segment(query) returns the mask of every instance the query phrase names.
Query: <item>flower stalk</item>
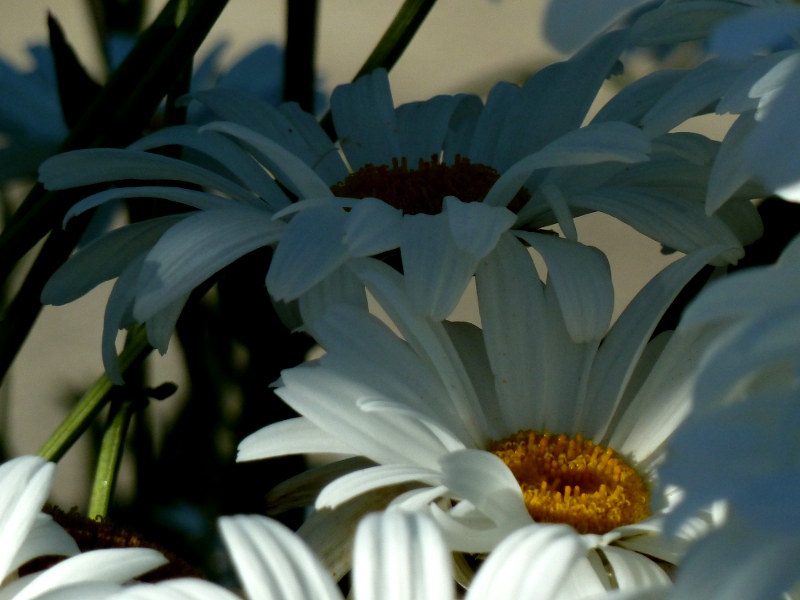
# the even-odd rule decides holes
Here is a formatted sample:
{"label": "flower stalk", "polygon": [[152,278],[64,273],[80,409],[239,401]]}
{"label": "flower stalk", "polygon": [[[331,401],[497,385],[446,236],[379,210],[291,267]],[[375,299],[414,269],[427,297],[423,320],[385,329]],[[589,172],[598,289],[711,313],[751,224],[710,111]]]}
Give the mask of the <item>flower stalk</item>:
{"label": "flower stalk", "polygon": [[88,516],[93,519],[105,518],[115,486],[120,464],[127,431],[131,418],[139,406],[137,399],[129,394],[124,394],[125,398],[119,398],[112,401],[107,426],[102,439],[88,511]]}
{"label": "flower stalk", "polygon": [[[39,450],[38,455],[49,461],[58,462],[81,435],[86,431],[97,415],[104,407],[110,399],[108,394],[114,387],[104,372],[85,394],[67,417]],[[137,326],[130,331],[127,337],[126,346],[120,357],[120,367],[123,373],[130,369],[133,365],[142,361],[152,349],[148,343],[145,328],[141,326]]]}

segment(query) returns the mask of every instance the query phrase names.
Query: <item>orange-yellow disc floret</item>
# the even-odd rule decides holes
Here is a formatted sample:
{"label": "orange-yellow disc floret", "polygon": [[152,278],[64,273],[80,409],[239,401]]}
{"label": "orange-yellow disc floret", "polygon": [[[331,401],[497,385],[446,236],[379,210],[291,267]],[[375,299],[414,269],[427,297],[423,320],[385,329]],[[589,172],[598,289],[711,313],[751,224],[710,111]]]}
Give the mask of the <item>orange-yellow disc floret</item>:
{"label": "orange-yellow disc floret", "polygon": [[646,481],[612,449],[597,445],[578,434],[573,438],[562,435],[554,436],[547,432],[521,431],[492,444],[490,451],[508,465],[520,485],[526,506],[533,519],[538,522],[569,524],[581,533],[603,534],[617,527],[635,523],[649,516],[649,491]]}

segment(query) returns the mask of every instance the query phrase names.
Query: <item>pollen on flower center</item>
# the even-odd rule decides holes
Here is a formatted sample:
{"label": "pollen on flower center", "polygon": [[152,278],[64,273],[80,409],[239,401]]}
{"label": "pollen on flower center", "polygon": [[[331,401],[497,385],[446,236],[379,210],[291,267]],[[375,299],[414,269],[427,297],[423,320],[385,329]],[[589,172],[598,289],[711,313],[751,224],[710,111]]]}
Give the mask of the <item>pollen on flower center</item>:
{"label": "pollen on flower center", "polygon": [[[454,196],[463,202],[478,202],[482,200],[500,176],[493,167],[477,163],[473,163],[457,154],[452,165],[440,163],[437,156],[433,155],[430,161],[419,160],[417,169],[410,169],[406,158],[392,160],[392,166],[367,164],[357,171],[347,176],[345,180],[330,187],[336,197],[361,199],[371,197],[379,199],[407,214],[437,214],[442,211],[443,199],[447,196]],[[523,187],[507,207],[516,213],[530,198],[530,194]]]}
{"label": "pollen on flower center", "polygon": [[501,459],[511,470],[521,487],[526,507],[534,520],[540,522],[569,524],[581,533],[604,534],[618,527],[635,523],[649,516],[649,489],[643,478],[612,449],[597,445],[578,434],[572,439],[564,435],[554,436],[546,432],[521,431],[492,444],[490,451]]}

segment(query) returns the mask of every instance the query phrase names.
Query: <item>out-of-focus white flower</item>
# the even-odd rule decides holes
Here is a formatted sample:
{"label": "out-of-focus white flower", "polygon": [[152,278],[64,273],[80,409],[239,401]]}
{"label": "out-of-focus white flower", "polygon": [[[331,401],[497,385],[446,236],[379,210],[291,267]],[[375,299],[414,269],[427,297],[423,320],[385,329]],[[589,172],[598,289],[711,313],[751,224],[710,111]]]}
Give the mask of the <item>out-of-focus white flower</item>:
{"label": "out-of-focus white flower", "polygon": [[[613,299],[607,262],[599,251],[584,247],[579,253],[564,240],[519,234],[545,257],[549,280],[543,285],[526,250],[506,233],[479,266],[476,277],[483,330],[464,323],[439,322],[416,315],[399,274],[371,258],[353,264],[353,268],[401,332],[402,339],[365,311],[338,305],[309,329],[327,352],[317,363],[283,371],[277,394],[303,416],[265,427],[240,443],[239,461],[297,453],[330,452],[364,456],[378,464],[336,478],[317,496],[316,509],[335,508],[346,502],[370,502],[370,493],[390,485],[409,484],[416,489],[395,499],[396,506],[430,511],[443,528],[453,549],[471,552],[488,551],[513,531],[536,522],[563,522],[580,530],[597,566],[604,555],[620,587],[667,581],[664,572],[648,556],[677,564],[690,534],[686,529],[678,539],[661,535],[661,518],[676,498],[676,490],[659,489],[655,472],[667,440],[689,411],[694,370],[709,340],[704,333],[673,343],[665,333],[648,342],[656,324],[679,290],[721,248],[701,250],[667,267],[643,289],[609,331]],[[605,589],[610,583],[589,570],[582,580],[587,589]],[[452,509],[442,510],[436,500],[458,500]],[[343,535],[334,524],[330,536]]]}
{"label": "out-of-focus white flower", "polygon": [[[33,456],[22,456],[0,465],[0,594],[5,599],[20,600],[70,598],[105,598],[119,589],[118,585],[167,563],[166,559],[157,551],[144,548],[131,548],[100,550],[80,553],[74,540],[48,515],[40,512],[49,493],[55,471],[55,465]],[[15,574],[18,568],[34,558],[50,555],[71,557],[47,569],[17,578]]]}
{"label": "out-of-focus white flower", "polygon": [[[351,596],[357,600],[452,600],[457,597],[454,590],[452,558],[436,524],[426,515],[394,511],[368,514],[359,524],[354,543]],[[220,518],[220,528],[247,598],[283,600],[343,600],[343,595],[316,556],[301,538],[276,521],[252,514]],[[585,546],[578,535],[566,526],[552,525],[522,529],[502,543],[484,562],[465,595],[465,600],[524,600],[535,590],[537,599],[564,600],[579,597],[568,576],[576,565],[587,563]],[[185,600],[232,600],[235,596],[221,588],[195,580],[174,580],[152,585],[136,585],[122,592],[114,600],[156,600],[170,598]]]}
{"label": "out-of-focus white flower", "polygon": [[800,536],[800,515],[794,500],[800,492],[800,447],[797,436],[800,421],[800,238],[796,238],[784,251],[775,266],[744,270],[727,277],[704,290],[686,310],[676,335],[693,335],[700,329],[718,330],[718,341],[709,349],[694,389],[696,405],[690,417],[675,433],[670,443],[669,458],[662,471],[664,479],[686,490],[686,497],[675,513],[676,517],[723,499],[738,516],[755,528]]}
{"label": "out-of-focus white flower", "polygon": [[[151,343],[163,352],[176,317],[192,289],[227,264],[258,247],[278,244],[266,279],[269,291],[278,301],[298,299],[306,324],[336,301],[365,306],[363,286],[342,266],[350,260],[400,249],[409,296],[417,312],[442,320],[452,311],[480,261],[494,248],[503,233],[512,228],[536,228],[558,222],[568,239],[577,241],[574,216],[597,210],[609,213],[670,247],[686,252],[721,243],[727,249],[715,262],[734,262],[743,255],[742,246],[760,236],[759,217],[747,202],[732,202],[716,215],[706,217],[701,202],[716,145],[700,136],[663,134],[652,141],[631,124],[618,122],[639,113],[636,97],[616,103],[585,127],[580,127],[592,101],[626,43],[626,32],[613,32],[568,61],[549,66],[530,78],[522,88],[501,82],[493,89],[485,106],[473,95],[442,96],[393,108],[387,74],[382,69],[334,92],[331,106],[341,145],[337,149],[312,117],[290,103],[275,109],[233,90],[217,89],[191,95],[227,120],[200,130],[189,127],[167,129],[133,144],[128,150],[87,150],[57,156],[44,164],[39,174],[48,189],[57,189],[125,179],[186,181],[221,194],[160,186],[115,189],[86,198],[72,208],[66,218],[117,198],[156,197],[183,203],[200,211],[139,224],[118,230],[76,255],[48,282],[41,300],[60,305],[79,297],[99,282],[120,275],[106,313],[104,356],[107,372],[119,383],[113,344],[117,329],[146,321]],[[224,166],[224,176],[188,163],[143,151],[175,143],[202,152]],[[292,204],[262,165],[300,201]]]}

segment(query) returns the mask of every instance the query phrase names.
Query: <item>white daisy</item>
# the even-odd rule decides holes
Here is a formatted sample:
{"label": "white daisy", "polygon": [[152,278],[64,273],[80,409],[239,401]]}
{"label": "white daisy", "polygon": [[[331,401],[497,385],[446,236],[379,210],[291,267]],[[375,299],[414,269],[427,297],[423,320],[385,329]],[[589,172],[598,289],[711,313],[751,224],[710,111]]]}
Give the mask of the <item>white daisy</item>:
{"label": "white daisy", "polygon": [[[501,82],[491,92],[485,106],[476,96],[443,96],[394,108],[386,72],[382,70],[335,90],[331,102],[340,147],[334,146],[313,118],[291,104],[274,109],[231,90],[218,89],[190,95],[228,120],[202,128],[171,128],[135,143],[127,150],[94,149],[57,156],[43,165],[39,175],[47,188],[58,189],[124,179],[185,181],[222,194],[159,186],[114,189],[82,200],[68,212],[66,219],[114,198],[160,197],[188,205],[201,211],[152,223],[146,236],[122,233],[83,250],[62,268],[44,290],[42,302],[61,304],[77,298],[100,281],[125,273],[107,313],[105,355],[112,358],[115,330],[132,322],[146,322],[154,345],[163,351],[174,320],[191,290],[225,265],[258,247],[278,244],[266,281],[270,292],[278,301],[303,297],[299,306],[306,322],[313,321],[330,303],[346,301],[364,307],[363,287],[341,266],[353,259],[400,249],[409,295],[417,311],[441,320],[451,312],[480,261],[492,250],[501,234],[511,228],[535,228],[558,222],[569,239],[577,239],[573,215],[601,209],[670,247],[686,252],[718,243],[728,248],[717,262],[735,262],[743,253],[741,246],[761,235],[752,206],[734,202],[713,218],[703,214],[701,199],[716,144],[699,136],[665,134],[652,142],[632,125],[618,122],[639,110],[636,104],[617,104],[585,127],[580,127],[600,85],[613,68],[627,41],[625,32],[613,32],[568,61],[551,65],[530,78],[522,88]],[[187,163],[142,151],[170,144],[184,145],[208,155],[224,167],[224,176]],[[300,200],[294,205],[261,165]],[[108,373],[118,377],[107,358]]]}
{"label": "white daisy", "polygon": [[[167,563],[166,559],[157,551],[141,548],[97,550],[80,554],[75,542],[50,516],[40,512],[49,493],[55,473],[55,465],[33,456],[22,456],[0,465],[0,583],[0,596],[5,599],[24,600],[86,597],[91,598],[108,596],[122,583]],[[71,557],[49,568],[17,578],[16,573],[20,566],[37,557],[50,555]]]}
{"label": "white daisy", "polygon": [[[548,263],[548,282],[543,285],[526,250],[506,233],[477,270],[476,278],[483,331],[469,324],[432,321],[415,313],[400,275],[382,263],[367,258],[352,267],[390,316],[403,340],[365,311],[338,305],[310,328],[328,353],[317,363],[283,371],[277,394],[302,416],[263,428],[240,443],[239,461],[296,453],[334,452],[364,456],[378,465],[340,476],[324,488],[315,501],[317,509],[331,508],[388,485],[411,484],[414,490],[394,500],[400,507],[430,510],[445,531],[453,550],[487,552],[509,533],[534,522],[567,522],[583,534],[595,567],[606,561],[620,586],[667,581],[663,570],[645,555],[676,564],[691,534],[686,530],[676,539],[661,537],[661,515],[674,502],[676,490],[659,489],[655,471],[667,439],[689,411],[694,368],[709,339],[705,331],[673,341],[664,333],[648,342],[657,322],[681,288],[720,248],[698,251],[667,267],[640,292],[609,331],[613,298],[606,259],[596,248],[574,253],[566,240],[547,238],[550,245],[534,244]],[[588,588],[606,589],[610,582],[590,571],[585,580]],[[443,511],[435,499],[458,500],[454,507]]]}

